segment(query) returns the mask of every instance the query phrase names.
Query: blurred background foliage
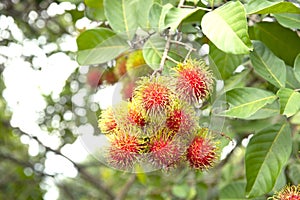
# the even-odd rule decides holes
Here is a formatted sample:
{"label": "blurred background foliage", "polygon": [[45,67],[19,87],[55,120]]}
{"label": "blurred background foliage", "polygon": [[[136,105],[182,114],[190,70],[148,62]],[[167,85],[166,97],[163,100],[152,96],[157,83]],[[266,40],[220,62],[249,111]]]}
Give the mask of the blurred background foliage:
{"label": "blurred background foliage", "polygon": [[[235,141],[234,148],[217,166],[208,172],[198,172],[187,169],[180,169],[168,172],[162,172],[140,173],[134,174],[122,172],[109,168],[102,164],[92,156],[88,156],[83,162],[77,162],[62,153],[62,149],[69,144],[73,144],[78,138],[78,130],[87,125],[92,125],[94,135],[99,133],[95,116],[101,112],[98,104],[95,104],[89,96],[97,87],[104,88],[112,84],[107,77],[101,84],[88,84],[91,69],[102,69],[111,67],[97,65],[77,67],[67,79],[61,92],[57,95],[53,93],[42,94],[46,104],[43,110],[39,112],[39,118],[35,121],[43,131],[58,138],[57,143],[54,147],[43,142],[38,136],[18,126],[14,126],[10,121],[14,111],[8,106],[3,94],[5,89],[3,72],[11,58],[4,53],[0,51],[0,175],[0,199],[50,199],[54,198],[61,199],[185,199],[231,199],[233,194],[240,199],[245,199],[244,188],[246,184],[244,163],[245,147],[243,143],[248,136],[258,131],[274,121],[274,118],[268,118],[251,120],[235,119],[226,119],[223,131]],[[39,47],[43,49],[49,48],[46,54],[47,58],[61,51],[75,61],[75,51],[68,47],[69,43],[65,44],[66,38],[70,37],[75,38],[80,34],[91,27],[109,27],[106,20],[102,1],[82,0],[1,0],[0,5],[0,18],[5,18],[17,25],[21,32],[21,37],[12,27],[0,23],[0,46],[11,48],[16,44],[24,45],[24,41],[32,40],[37,41]],[[293,131],[293,153],[287,168],[278,180],[274,191],[279,189],[286,183],[298,184],[300,180],[300,169],[299,152],[300,138],[299,134],[300,114],[299,112],[290,120]],[[249,86],[274,90],[273,86],[267,83],[250,68],[233,75],[236,66],[228,71],[223,71],[221,75],[225,82],[225,90],[240,86]],[[49,155],[56,155],[65,160],[77,171],[73,177],[60,172],[49,173],[44,169]],[[199,36],[199,43],[208,42],[206,38],[198,32],[196,19],[202,18],[204,11],[199,11],[185,20],[181,27],[186,31]],[[33,70],[40,71],[42,66],[35,65],[36,54],[21,54],[21,59],[29,63]],[[34,157],[28,153],[30,146],[28,141],[34,141],[40,151]],[[290,83],[290,88],[300,88],[300,83],[291,74]],[[217,0],[219,1],[208,1],[207,7],[217,7],[227,1]],[[203,5],[203,3],[196,1],[185,1],[190,5]],[[176,6],[180,1],[174,0],[170,1],[162,1],[162,5],[169,2]],[[222,146],[228,145],[228,139],[222,138]],[[256,15],[254,21],[263,19],[264,15]],[[77,102],[78,97],[82,98],[82,103]],[[237,56],[238,63],[244,60]],[[95,75],[94,79],[99,80],[99,76]],[[16,80],[14,84],[23,84]],[[265,199],[266,195],[260,198]],[[50,45],[54,45],[53,49]]]}

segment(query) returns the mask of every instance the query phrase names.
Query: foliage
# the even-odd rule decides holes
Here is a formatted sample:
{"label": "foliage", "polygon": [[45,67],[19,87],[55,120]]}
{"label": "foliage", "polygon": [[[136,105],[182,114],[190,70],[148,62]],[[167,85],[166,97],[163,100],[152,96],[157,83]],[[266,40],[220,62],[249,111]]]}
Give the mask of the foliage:
{"label": "foliage", "polygon": [[[137,174],[123,173],[107,167],[90,157],[85,163],[76,163],[70,160],[79,173],[76,179],[67,178],[56,183],[61,192],[59,198],[80,199],[137,199],[214,199],[265,199],[281,189],[286,184],[299,184],[300,176],[299,170],[300,130],[300,43],[299,32],[300,4],[287,1],[261,1],[257,0],[241,1],[209,1],[204,5],[204,1],[148,0],[143,1],[133,0],[60,0],[70,2],[76,7],[50,19],[60,28],[55,29],[56,25],[39,28],[20,17],[14,16],[25,31],[26,37],[36,37],[47,32],[49,41],[59,42],[60,35],[72,33],[66,27],[71,26],[74,32],[74,24],[84,16],[97,23],[95,28],[87,29],[77,29],[77,62],[91,69],[110,70],[116,73],[119,64],[118,60],[137,50],[141,50],[145,64],[152,69],[147,71],[148,75],[161,73],[165,76],[169,76],[178,62],[185,62],[187,58],[203,59],[208,62],[214,74],[216,85],[215,90],[207,102],[197,105],[200,114],[199,124],[216,130],[213,136],[221,140],[221,147],[230,148],[228,138],[235,142],[234,148],[212,169],[206,172],[194,171],[188,168],[181,168],[173,171],[144,173],[141,169],[136,169]],[[66,82],[66,86],[58,99],[46,95],[48,107],[59,108],[51,112],[45,112],[40,124],[49,134],[58,133],[62,143],[58,149],[47,148],[36,159],[24,154],[24,145],[13,142],[15,137],[31,134],[20,131],[14,135],[8,122],[9,118],[4,118],[0,128],[12,134],[1,136],[1,142],[7,139],[3,153],[9,150],[8,146],[17,146],[9,153],[20,156],[14,160],[44,164],[47,151],[63,156],[60,150],[66,145],[74,142],[78,137],[74,130],[91,124],[94,128],[94,134],[98,136],[97,118],[102,109],[88,96],[98,92],[84,82],[86,74],[77,69]],[[19,167],[20,173],[17,178],[21,180],[39,182],[47,175],[33,167],[34,175],[25,177],[21,169],[26,167],[23,162],[8,162],[12,157],[8,156],[7,161],[0,165],[9,168],[13,164]],[[6,9],[0,9],[1,13],[9,15],[8,8],[18,13],[28,5],[23,3],[21,9],[5,0]],[[135,82],[136,77],[128,77],[115,74],[120,84],[125,86]],[[35,9],[40,13],[48,6],[34,0]],[[34,189],[30,193],[35,195],[36,200],[45,191]],[[52,126],[51,122],[54,116],[59,116],[59,126]],[[67,23],[62,20],[64,14],[71,15],[73,21]],[[100,90],[111,85],[107,80],[96,89]],[[64,119],[65,113],[73,112],[71,121]],[[78,96],[82,97],[84,104],[75,101]],[[0,41],[6,46],[13,39]],[[76,9],[85,4],[84,10]],[[144,76],[139,70],[135,75]],[[3,192],[10,195],[9,188]],[[37,137],[33,138],[42,146]],[[16,177],[8,177],[11,181]],[[18,192],[15,185],[13,191]],[[66,52],[72,57],[72,53]]]}

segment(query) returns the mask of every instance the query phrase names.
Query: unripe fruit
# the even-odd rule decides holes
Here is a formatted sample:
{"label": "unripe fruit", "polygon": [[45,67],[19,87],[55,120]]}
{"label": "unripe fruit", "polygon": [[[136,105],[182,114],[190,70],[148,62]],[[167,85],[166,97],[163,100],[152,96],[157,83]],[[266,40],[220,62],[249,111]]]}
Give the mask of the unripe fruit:
{"label": "unripe fruit", "polygon": [[296,185],[298,186],[292,185],[293,186],[288,186],[288,185],[284,187],[281,191],[275,193],[273,197],[267,198],[270,200],[300,200],[300,184]]}
{"label": "unripe fruit", "polygon": [[117,130],[117,122],[115,117],[115,113],[112,107],[109,107],[109,108],[103,111],[102,112],[98,121],[98,125],[102,133],[107,134],[113,133],[113,132]]}
{"label": "unripe fruit", "polygon": [[179,63],[176,68],[175,71],[176,71],[175,75],[177,78],[177,82],[176,87],[177,91],[180,95],[180,97],[190,103],[198,104],[199,101],[201,101],[205,100],[209,96],[213,81],[212,75],[205,63],[204,61],[189,60],[185,63]]}
{"label": "unripe fruit", "polygon": [[111,143],[111,145],[108,152],[108,160],[110,164],[114,167],[118,169],[128,169],[132,168],[137,159],[139,150],[139,145],[137,137],[129,135],[123,135],[119,133],[119,136],[114,139]]}
{"label": "unripe fruit", "polygon": [[135,78],[141,77],[147,75],[148,75],[154,71],[146,64],[146,63],[144,59],[142,50],[137,50],[133,52],[132,52],[128,55],[128,59],[126,63],[126,68],[127,72],[130,77]]}
{"label": "unripe fruit", "polygon": [[119,57],[116,60],[116,66],[114,67],[114,71],[117,77],[119,77],[119,78],[126,74],[127,70],[126,68],[127,58],[129,56],[125,55],[123,55]]}
{"label": "unripe fruit", "polygon": [[187,159],[188,161],[190,166],[195,169],[204,170],[209,168],[212,167],[216,160],[218,156],[217,153],[217,143],[211,139],[204,135],[196,135],[195,137],[189,146],[187,150]]}

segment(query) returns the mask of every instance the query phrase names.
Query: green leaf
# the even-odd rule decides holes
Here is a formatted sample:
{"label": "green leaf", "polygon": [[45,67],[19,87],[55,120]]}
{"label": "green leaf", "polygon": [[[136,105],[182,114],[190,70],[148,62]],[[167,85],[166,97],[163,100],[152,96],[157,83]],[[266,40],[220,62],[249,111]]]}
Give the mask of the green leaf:
{"label": "green leaf", "polygon": [[226,79],[225,82],[224,87],[224,91],[228,91],[234,88],[243,87],[246,85],[246,79],[248,76],[251,70],[250,69],[246,69],[241,72],[233,75],[229,77],[231,78]]}
{"label": "green leaf", "polygon": [[300,82],[300,53],[299,53],[295,60],[294,65],[294,71],[296,79]]}
{"label": "green leaf", "polygon": [[278,23],[274,22],[262,22],[254,25],[253,27],[249,28],[250,38],[254,40],[259,40],[263,42],[275,55],[285,61],[288,65],[292,66],[297,55],[299,54],[300,50],[300,41],[299,37],[296,32],[281,26]]}
{"label": "green leaf", "polygon": [[227,92],[226,93],[226,100],[230,107],[226,110],[220,113],[219,115],[229,117],[233,117],[237,118],[246,119],[251,116],[266,105],[271,103],[274,102],[277,97],[272,93],[261,89],[248,87],[244,87],[246,88],[236,88]]}
{"label": "green leaf", "polygon": [[247,147],[245,156],[246,176],[247,182],[246,189],[246,193],[248,197],[255,197],[270,192],[274,186],[279,175],[282,169],[286,163],[291,153],[292,147],[291,131],[289,125],[286,123],[269,126],[254,135],[251,139]]}
{"label": "green leaf", "polygon": [[300,164],[298,163],[295,163],[291,164],[288,168],[288,174],[289,178],[293,181],[294,184],[299,184],[300,182],[300,172],[299,174],[300,168]]}
{"label": "green leaf", "polygon": [[286,66],[287,71],[286,74],[286,87],[293,89],[297,89],[300,88],[300,83],[296,78],[296,74],[293,68],[289,66]]}
{"label": "green leaf", "polygon": [[175,31],[176,29],[184,19],[188,17],[199,10],[199,8],[191,9],[182,8],[178,8],[172,7],[168,12],[165,18],[165,22],[164,20],[165,26],[166,28],[170,28],[171,30]]}
{"label": "green leaf", "polygon": [[144,1],[140,1],[137,3],[137,7],[136,11],[138,18],[137,18],[139,26],[143,29],[146,30],[150,29],[150,25],[149,16],[150,10],[153,5],[155,2],[159,2],[159,0],[142,0]]}
{"label": "green leaf", "polygon": [[165,18],[170,9],[173,8],[172,4],[169,4],[169,3],[163,6],[157,3],[154,3],[150,10],[149,17],[151,27],[158,32],[162,32],[166,27],[165,26]]}
{"label": "green leaf", "polygon": [[243,59],[243,55],[236,55],[228,53],[226,53],[217,48],[216,46],[211,43],[210,46],[209,57],[211,65],[213,65],[217,67],[223,79],[226,79],[231,76],[235,69],[241,64]]}
{"label": "green leaf", "polygon": [[245,6],[248,14],[260,14],[279,13],[300,13],[300,9],[292,3],[290,2],[267,1],[267,0],[262,1],[260,0],[252,0]]}
{"label": "green leaf", "polygon": [[284,61],[283,61],[274,55],[262,42],[256,41],[252,44],[254,44],[254,51],[250,53],[250,58],[254,68],[257,73],[266,80],[268,81],[275,86],[279,88],[281,87],[285,87],[286,75],[286,69]]}
{"label": "green leaf", "polygon": [[186,199],[188,197],[189,193],[189,191],[190,187],[185,183],[184,184],[178,185],[174,185],[172,188],[172,194],[177,197],[179,198]]}
{"label": "green leaf", "polygon": [[245,191],[246,183],[244,182],[238,181],[240,182],[234,182],[227,185],[221,189],[220,194],[220,200],[246,200],[247,198],[245,196]]}
{"label": "green leaf", "polygon": [[287,28],[298,29],[300,29],[300,14],[280,13],[282,14],[274,14],[274,16],[278,22],[278,23]]}
{"label": "green leaf", "polygon": [[136,0],[104,0],[104,6],[105,14],[109,23],[109,24],[114,31],[121,34],[124,34],[127,39],[131,40],[133,37],[138,26],[137,18],[136,13]]}
{"label": "green leaf", "polygon": [[287,116],[288,117],[289,117],[297,113],[298,110],[300,110],[300,93],[288,88],[281,88],[277,93],[278,96],[280,101],[280,110],[282,114]]}
{"label": "green leaf", "polygon": [[[165,47],[166,42],[163,38],[158,36],[155,36],[148,39],[143,48],[143,55],[146,62],[150,67],[154,70],[158,69],[160,64],[161,60]],[[185,48],[180,45],[172,44],[170,49],[168,53],[168,57],[169,56],[175,60],[180,61],[178,62],[183,61],[188,52]],[[165,64],[164,71],[164,73],[169,73],[171,67],[175,66],[177,64],[169,60],[167,60]]]}
{"label": "green leaf", "polygon": [[85,10],[87,17],[93,20],[106,20],[105,14],[104,13],[104,9],[103,0],[84,0],[85,5],[87,6]]}
{"label": "green leaf", "polygon": [[203,16],[201,24],[203,33],[221,50],[227,53],[238,54],[248,54],[251,49],[252,51],[252,45],[248,35],[248,29],[245,10],[242,4],[238,1],[231,1],[214,10],[208,13]]}
{"label": "green leaf", "polygon": [[82,33],[77,39],[78,52],[77,53],[77,59],[78,63],[82,65],[97,64],[106,62],[111,60],[115,58],[120,54],[130,48],[126,42],[115,33],[109,29],[103,28],[94,29],[88,30]]}
{"label": "green leaf", "polygon": [[269,104],[266,105],[251,116],[248,118],[246,119],[251,120],[263,119],[275,116],[279,114],[280,112],[280,105],[278,101],[274,101],[273,103]]}

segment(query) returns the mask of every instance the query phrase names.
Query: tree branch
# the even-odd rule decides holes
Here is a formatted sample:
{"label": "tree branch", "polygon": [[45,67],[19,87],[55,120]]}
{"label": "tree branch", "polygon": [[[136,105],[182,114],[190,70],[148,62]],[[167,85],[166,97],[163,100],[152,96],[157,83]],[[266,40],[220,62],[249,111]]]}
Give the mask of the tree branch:
{"label": "tree branch", "polygon": [[131,176],[121,190],[116,197],[115,200],[121,200],[125,199],[126,196],[130,188],[133,184],[136,178],[136,174],[132,174]]}

